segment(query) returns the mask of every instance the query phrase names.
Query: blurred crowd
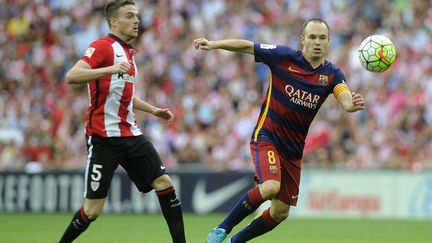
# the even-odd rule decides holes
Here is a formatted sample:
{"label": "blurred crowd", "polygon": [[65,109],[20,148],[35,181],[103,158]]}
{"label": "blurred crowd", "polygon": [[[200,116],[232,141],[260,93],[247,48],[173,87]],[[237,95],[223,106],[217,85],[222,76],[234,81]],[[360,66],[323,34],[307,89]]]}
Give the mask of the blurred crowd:
{"label": "blurred crowd", "polygon": [[[160,107],[168,107],[176,114],[176,122],[168,127],[152,115],[139,113],[136,118],[139,125],[158,150],[167,168],[174,170],[205,169],[210,170],[253,170],[249,148],[249,141],[268,82],[268,68],[262,64],[255,64],[252,56],[219,51],[206,52],[193,50],[193,40],[199,37],[211,39],[242,38],[262,43],[287,45],[300,49],[299,38],[303,22],[309,18],[319,16],[328,22],[331,32],[331,46],[328,59],[343,69],[350,88],[363,94],[367,103],[366,111],[349,114],[343,111],[333,96],[329,97],[311,126],[305,150],[303,167],[330,169],[334,168],[355,169],[391,169],[419,171],[432,168],[432,105],[432,73],[432,0],[325,0],[315,1],[293,0],[152,0],[136,1],[140,17],[140,36],[132,43],[138,51],[136,58],[140,75],[136,90],[138,96]],[[84,132],[85,113],[88,107],[88,94],[86,85],[66,85],[65,73],[82,55],[90,43],[110,32],[103,14],[104,0],[1,0],[0,5],[0,171],[11,170],[33,171],[83,168],[87,162]],[[391,70],[382,74],[371,73],[362,68],[357,57],[357,49],[362,40],[372,34],[385,34],[396,44],[398,57]]]}

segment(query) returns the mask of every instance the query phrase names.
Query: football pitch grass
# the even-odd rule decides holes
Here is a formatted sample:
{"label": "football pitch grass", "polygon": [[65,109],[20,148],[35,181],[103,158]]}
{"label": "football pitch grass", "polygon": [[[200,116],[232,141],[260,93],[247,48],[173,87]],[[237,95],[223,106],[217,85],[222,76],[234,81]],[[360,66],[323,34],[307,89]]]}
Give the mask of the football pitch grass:
{"label": "football pitch grass", "polygon": [[[252,241],[258,243],[386,243],[432,243],[432,220],[383,220],[361,219],[308,219],[290,218],[271,232]],[[167,243],[171,242],[162,214],[104,214],[79,238],[75,242],[79,243],[112,242],[132,243],[136,242],[155,243]],[[0,243],[10,243],[21,242],[25,243],[44,242],[57,242],[72,217],[72,213],[64,214],[0,214]],[[203,243],[209,230],[216,225],[223,219],[224,215],[220,214],[205,215],[185,214],[184,218],[186,230],[187,242],[192,243]],[[251,217],[246,219],[232,231],[236,232],[250,222]]]}

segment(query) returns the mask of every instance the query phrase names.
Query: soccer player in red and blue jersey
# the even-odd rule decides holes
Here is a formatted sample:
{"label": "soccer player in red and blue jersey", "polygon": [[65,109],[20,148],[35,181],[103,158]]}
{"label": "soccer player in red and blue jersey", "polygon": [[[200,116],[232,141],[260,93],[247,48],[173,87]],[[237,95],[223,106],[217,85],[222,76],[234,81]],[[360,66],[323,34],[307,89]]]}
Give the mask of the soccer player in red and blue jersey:
{"label": "soccer player in red and blue jersey", "polygon": [[350,91],[346,84],[344,75],[340,69],[325,59],[329,44],[329,28],[326,22],[319,18],[313,18],[304,24],[301,36],[302,50],[294,50],[289,47],[284,46],[254,43],[246,40],[233,39],[210,41],[203,38],[195,39],[194,44],[196,49],[205,50],[221,49],[236,52],[246,53],[254,55],[256,62],[261,62],[267,65],[271,73],[267,92],[262,105],[260,114],[252,135],[250,147],[256,172],[257,187],[250,189],[238,202],[226,218],[207,235],[207,243],[221,243],[237,224],[254,211],[266,200],[271,200],[271,207],[259,214],[250,224],[226,241],[232,243],[245,242],[268,232],[288,217],[290,206],[296,206],[298,199],[302,156],[306,137],[310,125],[324,101],[332,93],[347,112],[353,112],[365,109],[365,101],[361,95]]}
{"label": "soccer player in red and blue jersey", "polygon": [[157,152],[150,141],[142,133],[135,122],[135,110],[144,111],[165,120],[169,124],[173,122],[174,115],[168,109],[155,107],[134,95],[135,85],[138,72],[134,57],[136,51],[128,42],[138,36],[138,10],[132,0],[110,0],[105,7],[105,15],[110,28],[110,34],[93,42],[89,47],[82,58],[71,68],[66,77],[68,84],[88,84],[90,104],[86,116],[86,139],[88,147],[88,157],[85,175],[84,201],[83,205],[74,215],[69,225],[60,239],[62,243],[71,242],[87,229],[90,225],[102,212],[114,172],[119,165],[123,167],[140,192],[146,193],[155,189],[159,200],[162,212],[167,223],[173,243],[186,243],[181,203],[175,192],[171,178],[166,173],[165,168]]}

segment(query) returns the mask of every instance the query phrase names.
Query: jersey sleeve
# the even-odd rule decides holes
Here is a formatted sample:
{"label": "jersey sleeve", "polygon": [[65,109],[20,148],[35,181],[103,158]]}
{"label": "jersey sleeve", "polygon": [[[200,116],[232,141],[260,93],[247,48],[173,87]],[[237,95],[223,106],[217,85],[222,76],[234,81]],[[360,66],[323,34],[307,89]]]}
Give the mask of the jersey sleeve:
{"label": "jersey sleeve", "polygon": [[112,56],[112,49],[108,44],[103,41],[95,41],[88,47],[81,59],[82,60],[88,63],[93,69],[101,67],[107,60],[110,55]]}
{"label": "jersey sleeve", "polygon": [[290,48],[290,47],[278,45],[266,44],[255,43],[254,45],[254,49],[255,61],[257,62],[261,62],[270,66],[272,66],[276,63],[280,63],[281,60],[292,57],[296,55],[296,51]]}

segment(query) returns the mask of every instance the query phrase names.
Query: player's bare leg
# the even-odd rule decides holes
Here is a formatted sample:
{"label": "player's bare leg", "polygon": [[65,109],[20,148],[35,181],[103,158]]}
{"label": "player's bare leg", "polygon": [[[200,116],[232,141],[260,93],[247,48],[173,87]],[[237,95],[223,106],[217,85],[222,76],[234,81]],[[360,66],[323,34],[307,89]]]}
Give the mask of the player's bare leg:
{"label": "player's bare leg", "polygon": [[276,227],[280,223],[288,217],[290,205],[283,202],[278,199],[274,198],[271,203],[271,207],[257,215],[254,219],[250,224],[235,235],[226,241],[232,243],[241,243],[246,242],[250,240],[266,233],[270,231]]}
{"label": "player's bare leg", "polygon": [[218,243],[222,242],[231,231],[233,227],[242,221],[246,217],[255,211],[263,202],[276,196],[280,189],[280,182],[276,180],[266,180],[261,184],[245,193],[221,224],[217,227],[211,230],[207,237],[207,243]]}
{"label": "player's bare leg", "polygon": [[75,214],[71,222],[67,228],[59,242],[63,243],[67,243],[71,242],[87,229],[91,222],[95,220],[99,216],[101,215],[106,198],[98,199],[88,199],[86,198],[83,206]]}
{"label": "player's bare leg", "polygon": [[169,228],[172,239],[174,243],[184,243],[186,242],[184,230],[184,225],[183,221],[181,203],[175,192],[171,179],[168,175],[165,174],[157,178],[153,181],[152,185],[155,189],[159,200],[162,212],[167,223]]}
{"label": "player's bare leg", "polygon": [[94,220],[102,214],[103,209],[106,199],[107,198],[99,199],[88,199],[86,198],[84,202],[84,207],[83,205],[84,210],[84,214],[91,220]]}
{"label": "player's bare leg", "polygon": [[270,216],[279,223],[280,223],[286,219],[288,218],[289,214],[290,205],[287,204],[276,198],[273,198],[271,202],[270,212]]}
{"label": "player's bare leg", "polygon": [[266,200],[270,199],[274,197],[279,193],[281,184],[280,181],[274,180],[267,180],[262,183],[263,184],[258,185],[260,192],[261,196]]}

